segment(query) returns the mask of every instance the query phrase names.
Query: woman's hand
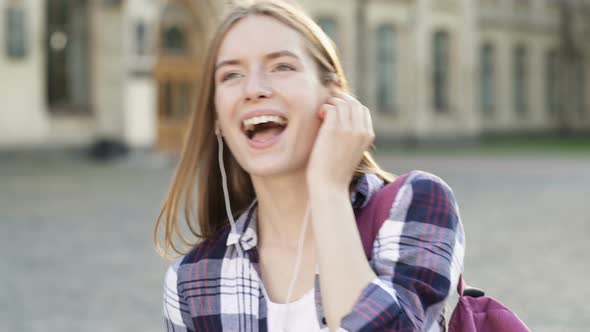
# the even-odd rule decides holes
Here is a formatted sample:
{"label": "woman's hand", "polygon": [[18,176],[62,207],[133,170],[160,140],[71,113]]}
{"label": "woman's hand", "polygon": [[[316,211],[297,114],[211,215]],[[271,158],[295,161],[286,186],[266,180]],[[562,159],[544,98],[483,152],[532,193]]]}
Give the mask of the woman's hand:
{"label": "woman's hand", "polygon": [[332,96],[320,108],[318,115],[323,121],[310,156],[307,173],[308,184],[315,186],[319,183],[337,189],[347,190],[355,170],[362,158],[363,154],[373,142],[375,137],[370,111],[355,98],[349,94],[339,91],[335,91]]}

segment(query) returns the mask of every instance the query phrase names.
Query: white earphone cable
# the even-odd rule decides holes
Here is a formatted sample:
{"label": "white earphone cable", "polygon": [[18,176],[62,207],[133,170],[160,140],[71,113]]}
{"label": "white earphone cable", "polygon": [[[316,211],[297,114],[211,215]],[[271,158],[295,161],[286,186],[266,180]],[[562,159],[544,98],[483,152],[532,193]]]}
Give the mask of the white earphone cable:
{"label": "white earphone cable", "polygon": [[[234,219],[232,213],[227,185],[227,177],[224,164],[223,151],[223,142],[220,134],[217,134],[218,146],[218,155],[219,165],[221,173],[226,212],[228,218],[231,226],[231,233],[237,234],[236,224]],[[241,257],[243,258],[243,253],[240,246],[236,246],[236,247]]]}
{"label": "white earphone cable", "polygon": [[[308,225],[311,208],[309,202],[308,203],[303,224],[299,235],[296,260],[293,275],[287,292],[286,305],[286,309],[281,323],[282,327],[281,330],[284,331],[284,325],[289,313],[290,300],[298,277],[302,259],[305,240],[305,235]],[[217,132],[218,150],[218,157],[220,170],[222,178],[222,184],[224,196],[226,212],[231,228],[231,233],[238,237],[235,220],[232,215],[229,196],[229,192],[227,186],[227,175],[225,169],[223,155],[223,142],[220,134]],[[243,271],[243,267],[244,255],[239,241],[235,247],[238,253],[240,259],[239,268],[237,272],[239,277]]]}
{"label": "white earphone cable", "polygon": [[282,331],[284,331],[284,325],[288,317],[290,305],[290,300],[299,274],[303,252],[305,240],[305,235],[308,225],[311,208],[308,201],[308,206],[306,211],[303,224],[300,231],[298,242],[297,253],[295,265],[293,275],[288,289],[286,301],[286,307],[285,314],[282,320]]}

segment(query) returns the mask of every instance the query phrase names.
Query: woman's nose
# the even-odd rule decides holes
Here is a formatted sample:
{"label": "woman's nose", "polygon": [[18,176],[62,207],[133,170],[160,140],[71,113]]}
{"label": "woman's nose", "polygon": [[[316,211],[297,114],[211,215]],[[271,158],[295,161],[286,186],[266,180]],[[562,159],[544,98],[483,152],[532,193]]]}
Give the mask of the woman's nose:
{"label": "woman's nose", "polygon": [[260,74],[256,73],[257,74],[252,74],[247,76],[247,81],[245,87],[245,96],[246,100],[255,100],[263,98],[268,98],[272,94],[272,90],[268,84],[267,80],[264,74]]}

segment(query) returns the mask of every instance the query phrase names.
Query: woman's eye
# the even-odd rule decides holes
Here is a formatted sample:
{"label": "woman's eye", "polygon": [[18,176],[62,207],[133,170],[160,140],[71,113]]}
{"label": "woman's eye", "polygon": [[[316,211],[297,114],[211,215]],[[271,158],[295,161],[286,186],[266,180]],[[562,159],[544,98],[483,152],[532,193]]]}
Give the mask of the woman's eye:
{"label": "woman's eye", "polygon": [[225,74],[221,76],[221,82],[224,82],[231,79],[240,77],[240,74],[239,74],[235,72],[232,72]]}
{"label": "woman's eye", "polygon": [[285,64],[280,64],[275,67],[275,71],[291,71],[296,69],[293,66]]}

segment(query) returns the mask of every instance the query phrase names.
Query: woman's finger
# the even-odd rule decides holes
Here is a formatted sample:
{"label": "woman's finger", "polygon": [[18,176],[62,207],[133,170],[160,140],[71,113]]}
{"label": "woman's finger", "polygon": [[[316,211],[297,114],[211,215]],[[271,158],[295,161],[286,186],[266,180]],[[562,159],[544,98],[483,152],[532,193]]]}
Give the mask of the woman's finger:
{"label": "woman's finger", "polygon": [[356,129],[358,124],[356,115],[358,106],[360,106],[360,104],[357,99],[356,99],[351,95],[347,93],[340,91],[336,91],[335,96],[343,100],[347,103],[347,107],[348,113],[346,119],[347,123],[346,128],[352,129],[352,130]]}
{"label": "woman's finger", "polygon": [[337,125],[338,119],[338,113],[337,107],[331,104],[324,104],[323,109],[325,110],[324,115],[322,126],[322,128],[333,128]]}
{"label": "woman's finger", "polygon": [[354,123],[354,127],[355,131],[362,132],[367,132],[368,130],[367,126],[366,125],[366,114],[364,110],[364,106],[362,104],[358,103],[357,103],[354,108],[353,114],[352,115]]}
{"label": "woman's finger", "polygon": [[326,116],[326,113],[330,112],[334,112],[336,111],[336,107],[333,105],[326,103],[322,105],[318,113],[318,117],[322,120],[324,120]]}
{"label": "woman's finger", "polygon": [[369,145],[373,143],[375,138],[374,128],[373,127],[373,123],[370,110],[367,107],[363,106],[362,109],[363,116],[364,120],[364,124],[368,133],[369,137]]}
{"label": "woman's finger", "polygon": [[372,133],[374,132],[372,116],[371,117],[371,112],[367,107],[363,106],[362,109],[365,127],[368,128],[366,129]]}
{"label": "woman's finger", "polygon": [[360,101],[350,94],[342,92],[336,92],[337,97],[346,100],[349,105],[351,113],[350,114],[351,127],[355,131],[363,132],[368,130],[366,124],[364,108],[366,108],[360,102]]}
{"label": "woman's finger", "polygon": [[335,123],[338,127],[339,128],[345,128],[348,124],[347,118],[349,117],[349,113],[348,106],[346,101],[340,98],[336,97],[331,97],[328,99],[328,103],[335,106],[337,115],[336,123]]}

